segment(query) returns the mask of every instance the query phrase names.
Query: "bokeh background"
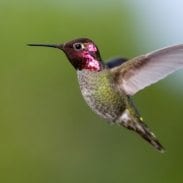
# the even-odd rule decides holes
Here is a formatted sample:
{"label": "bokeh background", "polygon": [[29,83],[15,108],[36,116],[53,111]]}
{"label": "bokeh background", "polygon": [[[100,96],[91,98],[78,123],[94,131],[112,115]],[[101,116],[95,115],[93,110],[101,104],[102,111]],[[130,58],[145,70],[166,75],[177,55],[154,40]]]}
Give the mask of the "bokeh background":
{"label": "bokeh background", "polygon": [[124,56],[130,58],[171,44],[183,43],[183,1],[179,0],[156,0],[152,1],[140,0],[105,0],[98,1],[76,0],[30,0],[14,0],[10,1],[0,0],[0,132],[0,183],[61,183],[79,183],[83,182],[92,183],[115,183],[119,182],[132,183],[177,183],[183,181],[183,83],[183,71],[179,71],[162,81],[137,94],[134,98],[144,119],[157,135],[167,150],[165,154],[161,154],[136,135],[125,129],[109,125],[93,113],[87,106],[81,96],[78,85],[75,72],[63,53],[52,49],[27,47],[26,43],[60,43],[78,37],[88,37],[94,40],[101,50],[102,57],[106,60],[114,56]]}

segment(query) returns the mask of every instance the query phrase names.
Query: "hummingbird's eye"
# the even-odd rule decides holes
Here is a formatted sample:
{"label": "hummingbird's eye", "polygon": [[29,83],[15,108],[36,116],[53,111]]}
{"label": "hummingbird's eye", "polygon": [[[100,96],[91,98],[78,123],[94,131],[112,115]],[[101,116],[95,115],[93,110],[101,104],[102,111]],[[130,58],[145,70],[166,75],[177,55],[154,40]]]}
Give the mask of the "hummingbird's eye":
{"label": "hummingbird's eye", "polygon": [[81,43],[75,43],[74,42],[73,47],[76,51],[80,51],[80,50],[84,49],[84,45]]}

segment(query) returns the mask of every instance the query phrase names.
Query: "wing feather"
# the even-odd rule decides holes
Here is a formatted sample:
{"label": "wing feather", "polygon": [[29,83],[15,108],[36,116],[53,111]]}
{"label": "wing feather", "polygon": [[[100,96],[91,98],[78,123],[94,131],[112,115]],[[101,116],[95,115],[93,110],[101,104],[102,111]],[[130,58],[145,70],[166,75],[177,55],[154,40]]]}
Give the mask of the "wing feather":
{"label": "wing feather", "polygon": [[165,48],[134,58],[111,70],[115,79],[121,90],[125,91],[125,93],[129,95],[133,95],[144,88],[152,84],[157,82],[172,73],[179,69],[183,68],[183,44],[179,45],[177,45]]}

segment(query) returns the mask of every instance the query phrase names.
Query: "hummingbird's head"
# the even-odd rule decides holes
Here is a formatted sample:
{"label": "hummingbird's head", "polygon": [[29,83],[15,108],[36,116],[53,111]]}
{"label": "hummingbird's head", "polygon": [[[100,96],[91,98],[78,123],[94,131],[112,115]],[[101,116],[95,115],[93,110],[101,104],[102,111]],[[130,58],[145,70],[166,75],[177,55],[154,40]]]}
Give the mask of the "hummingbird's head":
{"label": "hummingbird's head", "polygon": [[82,70],[84,69],[92,71],[100,71],[103,67],[103,63],[100,56],[100,53],[97,47],[93,41],[87,38],[79,38],[65,43],[63,44],[29,44],[29,46],[41,46],[57,48],[63,51],[66,55],[71,64],[73,65],[76,70]]}

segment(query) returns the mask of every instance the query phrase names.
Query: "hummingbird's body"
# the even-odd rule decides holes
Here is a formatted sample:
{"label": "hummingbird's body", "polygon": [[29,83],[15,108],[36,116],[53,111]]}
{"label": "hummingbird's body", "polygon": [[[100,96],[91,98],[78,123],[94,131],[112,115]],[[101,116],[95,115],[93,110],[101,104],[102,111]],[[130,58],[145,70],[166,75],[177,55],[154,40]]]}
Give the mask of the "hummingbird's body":
{"label": "hummingbird's body", "polygon": [[102,60],[98,49],[94,42],[86,38],[80,38],[66,43],[57,45],[43,44],[28,44],[31,46],[44,46],[58,48],[64,51],[70,62],[76,70],[81,92],[86,102],[91,108],[94,111],[100,116],[112,123],[118,124],[136,132],[157,149],[162,152],[165,151],[163,147],[155,136],[143,121],[142,117],[139,114],[132,101],[131,96],[147,86],[158,81],[173,72],[183,67],[183,45],[179,45],[170,47],[137,57],[128,61],[121,59],[115,60],[111,63],[105,64]]}
{"label": "hummingbird's body", "polygon": [[86,102],[92,109],[94,111],[99,115],[104,118],[112,122],[115,122],[118,117],[122,114],[126,107],[125,102],[127,99],[127,97],[119,92],[117,88],[113,83],[113,78],[109,70],[105,69],[99,72],[91,72],[86,70],[78,71],[77,72],[78,79],[81,91],[82,94]]}
{"label": "hummingbird's body", "polygon": [[99,72],[91,72],[86,70],[78,71],[77,72],[78,79],[81,91],[82,94],[86,102],[89,106],[95,112],[100,116],[105,119],[109,122],[114,124],[118,124],[132,130],[138,132],[141,136],[154,145],[157,149],[162,150],[162,147],[154,135],[144,123],[143,124],[142,118],[139,114],[133,103],[132,99],[123,92],[122,93],[113,80],[115,79],[108,68],[106,68]]}

